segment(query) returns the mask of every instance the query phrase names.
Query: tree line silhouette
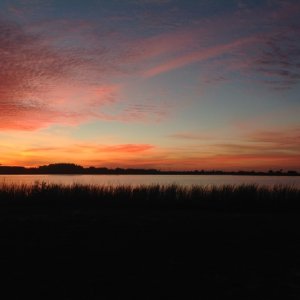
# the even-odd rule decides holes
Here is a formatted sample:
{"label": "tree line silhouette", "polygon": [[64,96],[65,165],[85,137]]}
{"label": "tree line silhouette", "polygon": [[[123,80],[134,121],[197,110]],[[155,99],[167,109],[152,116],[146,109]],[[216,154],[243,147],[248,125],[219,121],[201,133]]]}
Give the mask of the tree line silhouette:
{"label": "tree line silhouette", "polygon": [[111,169],[104,167],[84,167],[76,164],[70,163],[55,163],[53,164],[45,165],[37,167],[32,167],[28,168],[19,166],[0,166],[0,174],[113,174],[120,175],[124,174],[133,175],[245,175],[278,176],[300,176],[300,173],[294,170],[289,170],[285,172],[281,169],[276,171],[270,170],[265,172],[261,171],[233,171],[211,170],[204,170],[182,171],[165,171],[154,169],[128,168],[119,168]]}

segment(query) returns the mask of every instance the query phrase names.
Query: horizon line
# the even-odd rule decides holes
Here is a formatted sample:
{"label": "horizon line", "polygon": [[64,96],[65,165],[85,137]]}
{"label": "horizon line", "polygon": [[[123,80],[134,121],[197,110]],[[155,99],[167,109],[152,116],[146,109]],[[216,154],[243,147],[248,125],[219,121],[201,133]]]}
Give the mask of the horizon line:
{"label": "horizon line", "polygon": [[[16,166],[4,165],[0,164],[0,170],[6,168],[13,169],[15,168],[20,170],[21,169],[25,171],[43,171],[58,172],[62,175],[64,171],[70,174],[74,173],[75,174],[81,171],[116,172],[114,173],[123,172],[138,171],[162,174],[165,173],[185,173],[189,174],[202,173],[209,173],[232,174],[251,174],[282,175],[292,174],[295,175],[300,175],[299,170],[292,170],[280,168],[281,169],[274,169],[270,168],[267,170],[254,170],[246,169],[248,170],[236,169],[232,170],[212,169],[203,169],[185,170],[181,169],[175,170],[166,170],[154,168],[148,168],[120,167],[110,168],[103,166],[83,166],[78,164],[72,163],[52,163],[50,164],[31,167],[25,166]],[[16,172],[19,170],[10,170]]]}

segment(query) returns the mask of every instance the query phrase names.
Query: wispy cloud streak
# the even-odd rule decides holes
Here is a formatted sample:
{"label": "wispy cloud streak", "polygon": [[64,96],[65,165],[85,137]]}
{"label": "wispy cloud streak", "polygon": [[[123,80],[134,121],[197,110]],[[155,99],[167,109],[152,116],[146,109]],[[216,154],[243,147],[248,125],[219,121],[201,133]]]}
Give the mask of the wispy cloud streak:
{"label": "wispy cloud streak", "polygon": [[188,54],[174,59],[145,71],[144,75],[147,77],[150,77],[176,69],[190,64],[203,61],[214,57],[219,56],[229,51],[231,52],[237,48],[256,42],[257,42],[258,38],[256,37],[245,37],[247,38],[242,38],[229,43],[225,44],[194,52]]}

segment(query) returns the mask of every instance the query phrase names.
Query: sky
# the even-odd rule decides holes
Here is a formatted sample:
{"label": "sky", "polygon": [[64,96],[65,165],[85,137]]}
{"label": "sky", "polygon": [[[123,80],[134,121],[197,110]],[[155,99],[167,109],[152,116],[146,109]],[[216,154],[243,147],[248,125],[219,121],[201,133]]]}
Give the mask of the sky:
{"label": "sky", "polygon": [[29,167],[61,162],[75,163],[83,166],[137,168],[154,168],[162,170],[300,170],[300,0],[84,0],[0,0],[0,164]]}

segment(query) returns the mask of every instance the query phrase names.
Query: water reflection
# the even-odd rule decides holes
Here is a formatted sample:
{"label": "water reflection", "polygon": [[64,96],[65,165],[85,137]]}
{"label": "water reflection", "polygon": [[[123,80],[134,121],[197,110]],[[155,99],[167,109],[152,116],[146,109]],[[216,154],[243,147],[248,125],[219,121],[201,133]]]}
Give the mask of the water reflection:
{"label": "water reflection", "polygon": [[177,184],[185,186],[200,185],[215,185],[217,186],[231,184],[229,185],[252,184],[271,186],[279,184],[290,185],[300,188],[300,177],[294,176],[256,176],[210,175],[0,175],[0,183],[12,184],[26,184],[30,185],[36,182],[42,182],[60,184],[66,185],[79,184],[106,185],[134,185],[132,186],[141,185],[145,185],[160,184],[164,185],[173,184]]}

